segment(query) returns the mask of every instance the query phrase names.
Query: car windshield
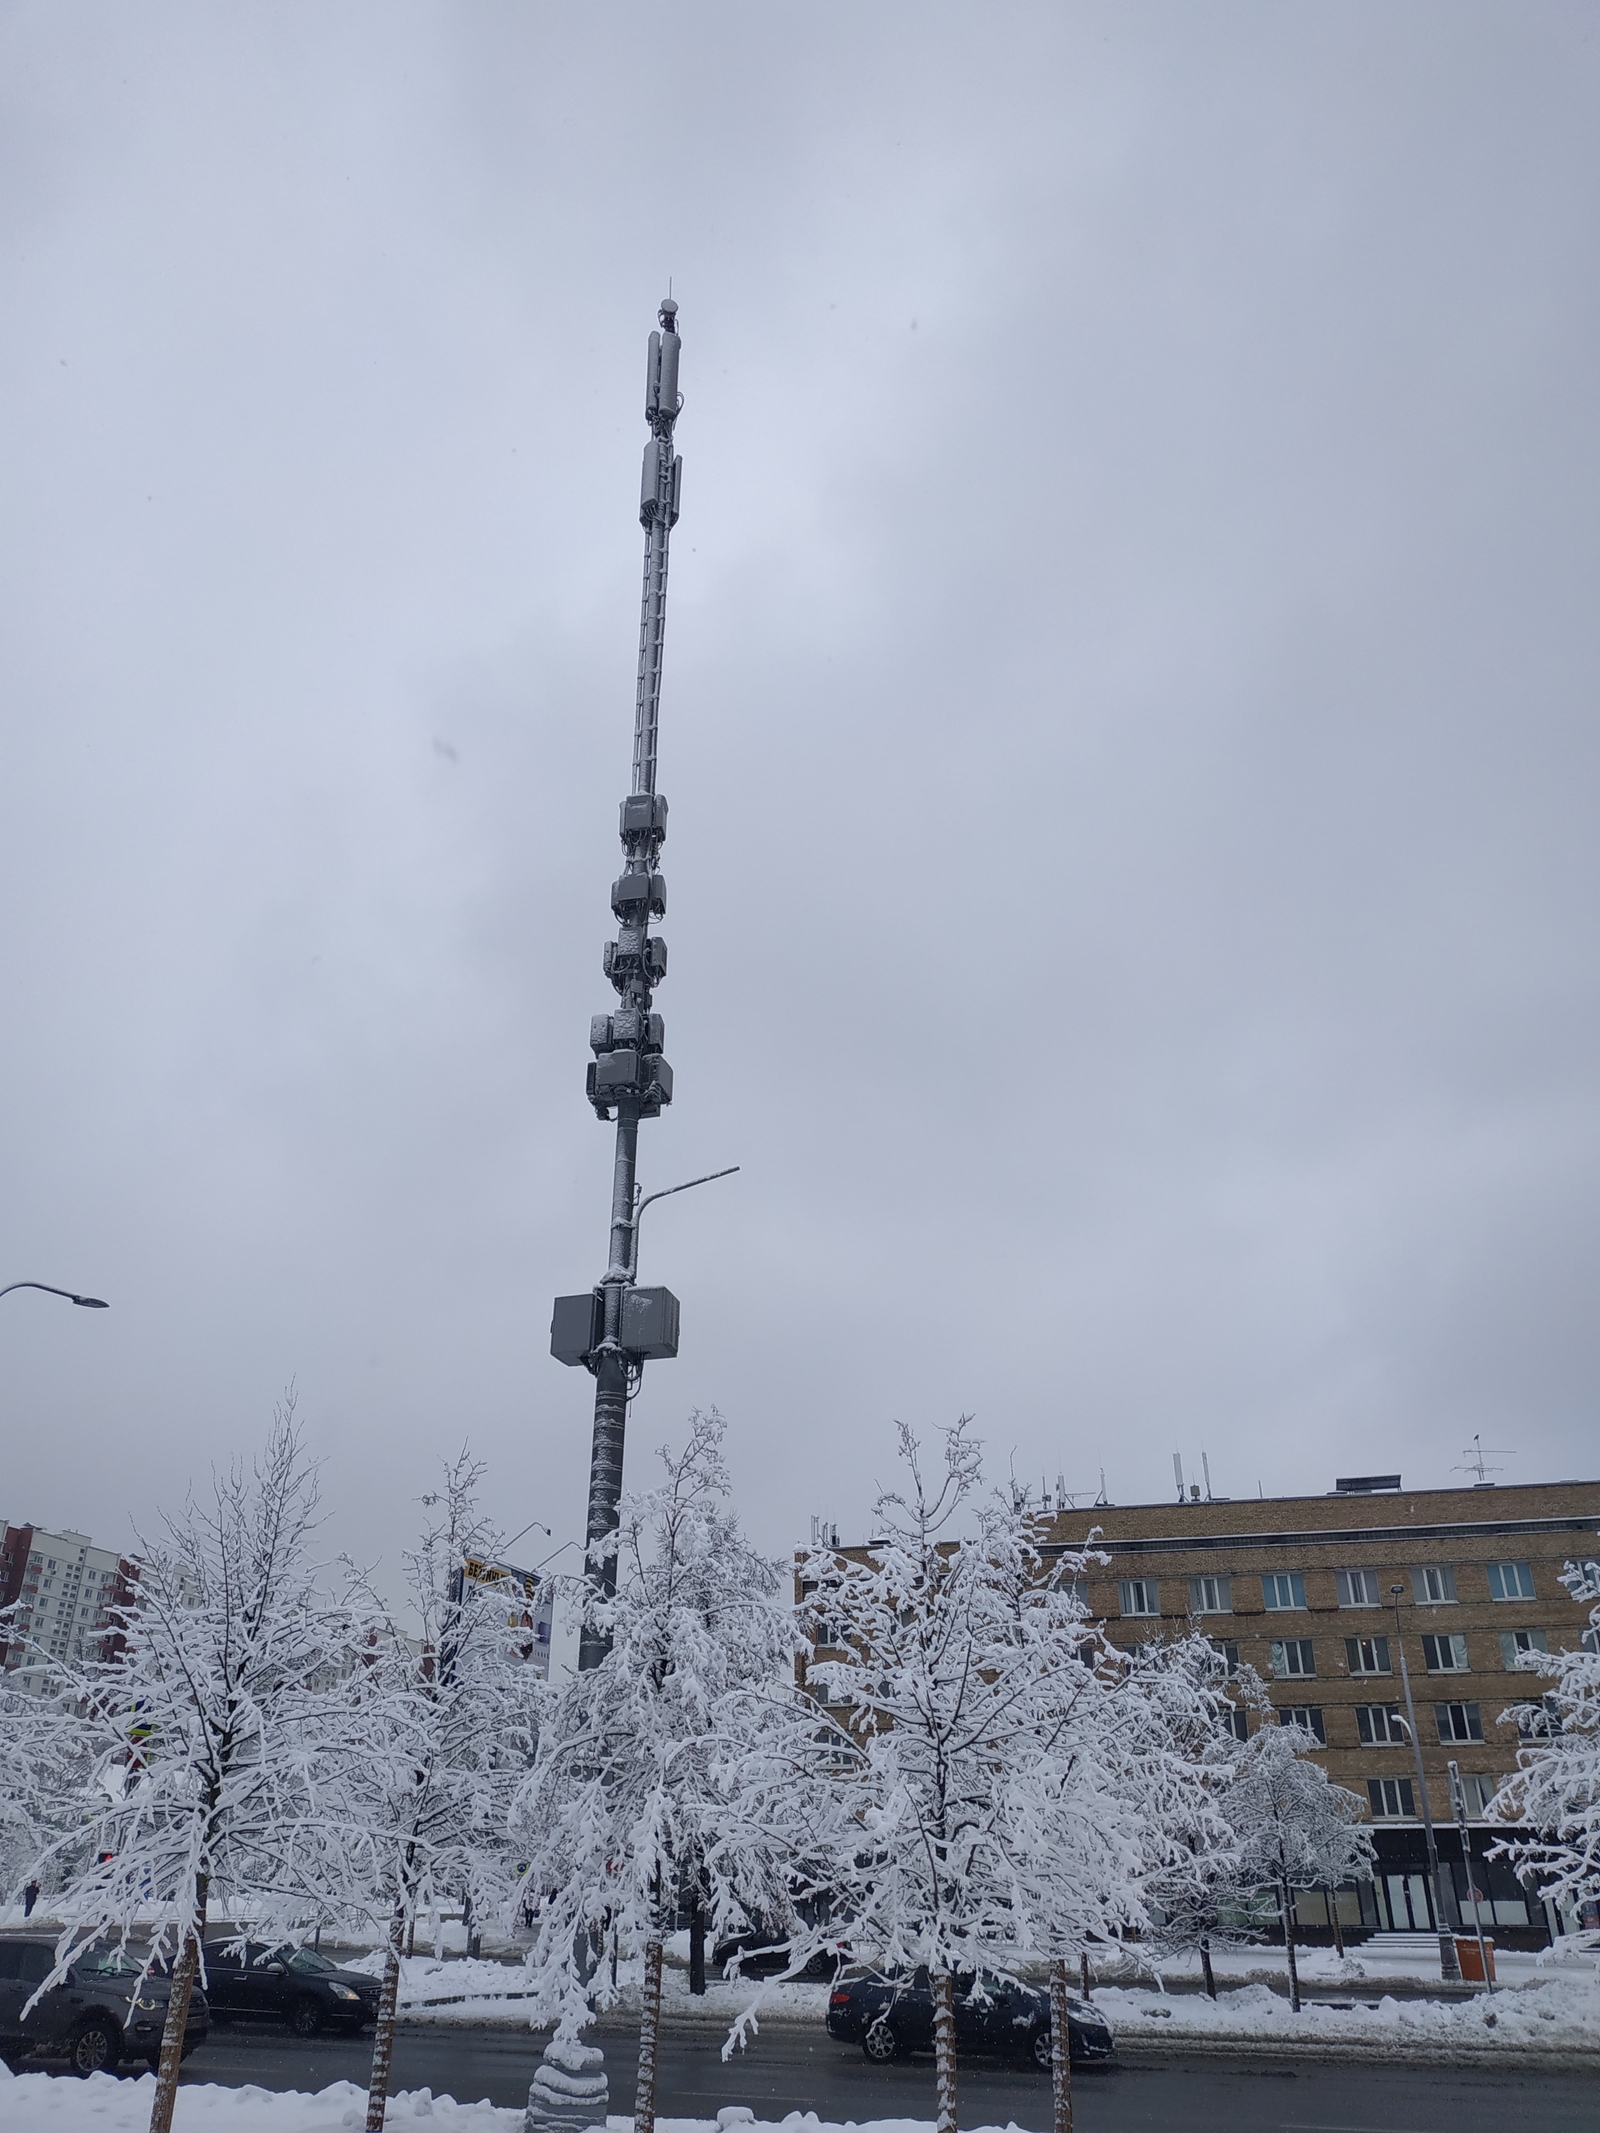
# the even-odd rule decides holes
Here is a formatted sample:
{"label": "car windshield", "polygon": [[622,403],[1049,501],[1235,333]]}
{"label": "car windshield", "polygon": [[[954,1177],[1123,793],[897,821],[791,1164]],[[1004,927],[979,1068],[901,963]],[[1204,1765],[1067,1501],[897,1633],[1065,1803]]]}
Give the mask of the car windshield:
{"label": "car windshield", "polygon": [[85,1975],[98,1977],[137,1976],[141,1967],[139,1960],[128,1953],[115,1949],[100,1949],[92,1952],[78,1959],[74,1966]]}
{"label": "car windshield", "polygon": [[293,1950],[281,1949],[276,1952],[274,1959],[285,1962],[291,1969],[306,1974],[330,1974],[339,1967],[311,1948],[301,1947]]}

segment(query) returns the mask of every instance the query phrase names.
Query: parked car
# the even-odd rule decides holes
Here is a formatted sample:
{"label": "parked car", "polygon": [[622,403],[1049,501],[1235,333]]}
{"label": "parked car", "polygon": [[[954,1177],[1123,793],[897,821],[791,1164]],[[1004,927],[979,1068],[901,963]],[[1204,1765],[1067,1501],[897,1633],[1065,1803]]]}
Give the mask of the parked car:
{"label": "parked car", "polygon": [[[55,1936],[0,1936],[0,2054],[9,2064],[27,2058],[66,2058],[76,2074],[112,2070],[120,2060],[142,2059],[154,2067],[158,2062],[169,1997],[169,1980],[164,1974],[140,1978],[141,1960],[133,1951],[95,1950],[78,1957],[61,1983],[50,1988],[29,2008],[28,2003],[55,1966]],[[191,1997],[182,2050],[185,2058],[205,2040],[210,2026],[206,1996],[197,1986]]]}
{"label": "parked car", "polygon": [[[839,2041],[860,2042],[867,2059],[882,2064],[913,2052],[933,2050],[933,2000],[928,1970],[922,1966],[907,1974],[875,1970],[838,1982],[829,1997],[827,2032]],[[1042,2068],[1051,2064],[1051,2027],[1049,1994],[1019,1982],[984,1971],[956,1976],[954,2007],[957,2055],[983,2053],[1025,2056]],[[1097,2009],[1079,1998],[1069,1998],[1069,2057],[1074,2065],[1110,2061],[1115,2049],[1111,2030]]]}
{"label": "parked car", "polygon": [[[736,1963],[735,1977],[759,1977],[779,1975],[789,1967],[791,1946],[787,1940],[771,1938],[757,1930],[748,1930],[719,1941],[713,1950],[712,1967],[717,1975],[727,1974],[729,1963]],[[832,1980],[849,1960],[849,1950],[843,1942],[834,1942],[812,1955],[798,1975],[809,1982]]]}
{"label": "parked car", "polygon": [[380,1993],[379,1981],[367,1974],[342,1968],[311,1948],[250,1942],[232,1948],[220,1941],[206,1944],[205,1956],[208,1993],[213,2021],[221,2026],[239,2018],[285,2022],[293,2033],[307,2037],[326,2029],[341,2028],[353,2034],[375,2019]]}

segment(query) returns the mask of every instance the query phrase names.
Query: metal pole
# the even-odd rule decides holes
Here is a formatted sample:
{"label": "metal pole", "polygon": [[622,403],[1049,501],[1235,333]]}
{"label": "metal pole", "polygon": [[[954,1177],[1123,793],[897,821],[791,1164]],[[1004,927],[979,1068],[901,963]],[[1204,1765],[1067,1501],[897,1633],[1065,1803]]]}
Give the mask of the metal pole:
{"label": "metal pole", "polygon": [[1484,1938],[1479,1904],[1472,1867],[1469,1832],[1464,1792],[1457,1762],[1452,1759],[1447,1764],[1451,1801],[1461,1840],[1482,1976],[1488,1991],[1492,1994],[1495,1990]]}
{"label": "metal pole", "polygon": [[50,1285],[32,1281],[17,1281],[0,1288],[0,1296],[25,1288],[31,1288],[62,1297],[80,1307],[105,1309],[110,1307],[103,1300],[71,1292]]}
{"label": "metal pole", "polygon": [[1391,1586],[1396,1620],[1396,1644],[1400,1658],[1409,1732],[1411,1736],[1417,1779],[1420,1810],[1424,1828],[1433,1902],[1435,1907],[1442,1981],[1460,1981],[1460,1971],[1452,1932],[1448,1931],[1441,1873],[1422,1760],[1406,1657],[1400,1625],[1400,1599],[1404,1587]]}
{"label": "metal pole", "polygon": [[[650,435],[645,451],[639,513],[645,534],[631,795],[623,804],[621,828],[625,870],[611,892],[619,933],[604,962],[619,996],[619,1011],[593,1024],[590,1097],[599,1116],[617,1118],[608,1259],[603,1282],[603,1332],[589,1362],[596,1380],[586,1533],[587,1574],[592,1592],[608,1598],[616,1591],[616,1550],[628,1400],[642,1376],[643,1358],[625,1347],[625,1304],[634,1280],[638,1124],[671,1100],[672,1074],[661,1055],[662,1020],[651,1012],[654,987],[665,973],[665,948],[649,936],[650,917],[664,910],[664,886],[657,868],[666,830],[666,802],[656,797],[659,703],[664,642],[670,533],[678,515],[682,462],[673,454],[673,429],[679,409],[677,307],[669,298],[659,306],[659,330],[649,337],[645,413]],[[590,1623],[580,1633],[579,1670],[590,1670],[603,1661],[611,1641]]]}

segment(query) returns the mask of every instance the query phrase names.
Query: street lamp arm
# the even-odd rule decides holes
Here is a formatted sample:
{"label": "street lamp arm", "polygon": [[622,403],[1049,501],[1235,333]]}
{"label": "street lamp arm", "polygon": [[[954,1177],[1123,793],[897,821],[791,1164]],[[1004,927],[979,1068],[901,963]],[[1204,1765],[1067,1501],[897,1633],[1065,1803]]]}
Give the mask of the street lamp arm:
{"label": "street lamp arm", "polygon": [[639,1237],[639,1221],[645,1209],[656,1200],[690,1189],[694,1186],[736,1173],[742,1166],[735,1165],[650,1194],[639,1202],[633,1213],[629,1278],[630,1282],[636,1280],[637,1272]]}
{"label": "street lamp arm", "polygon": [[81,1307],[105,1309],[110,1307],[104,1300],[67,1291],[50,1285],[32,1281],[19,1281],[0,1288],[0,1297],[17,1289],[30,1288],[60,1296]]}

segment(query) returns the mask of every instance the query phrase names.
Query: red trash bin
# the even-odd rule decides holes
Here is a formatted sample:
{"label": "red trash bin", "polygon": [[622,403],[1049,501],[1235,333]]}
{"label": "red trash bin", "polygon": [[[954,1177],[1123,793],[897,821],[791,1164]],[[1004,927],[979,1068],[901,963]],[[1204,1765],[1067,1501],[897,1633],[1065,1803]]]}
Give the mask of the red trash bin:
{"label": "red trash bin", "polygon": [[1456,1937],[1455,1943],[1459,1967],[1464,1981],[1496,1983],[1494,1956],[1495,1942],[1485,1935],[1483,1949],[1487,1964],[1487,1979],[1485,1979],[1477,1937]]}

